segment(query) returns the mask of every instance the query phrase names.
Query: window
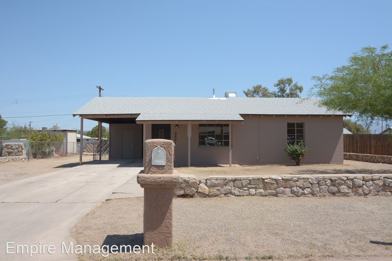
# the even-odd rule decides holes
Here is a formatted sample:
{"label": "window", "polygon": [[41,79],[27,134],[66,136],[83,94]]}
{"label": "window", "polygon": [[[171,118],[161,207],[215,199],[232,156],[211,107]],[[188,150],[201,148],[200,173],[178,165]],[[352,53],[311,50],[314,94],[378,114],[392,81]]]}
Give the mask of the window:
{"label": "window", "polygon": [[229,146],[229,125],[225,124],[200,124],[199,127],[199,145],[202,146]]}
{"label": "window", "polygon": [[287,140],[288,144],[292,144],[302,142],[304,142],[304,123],[300,123],[296,122],[297,123],[287,123]]}

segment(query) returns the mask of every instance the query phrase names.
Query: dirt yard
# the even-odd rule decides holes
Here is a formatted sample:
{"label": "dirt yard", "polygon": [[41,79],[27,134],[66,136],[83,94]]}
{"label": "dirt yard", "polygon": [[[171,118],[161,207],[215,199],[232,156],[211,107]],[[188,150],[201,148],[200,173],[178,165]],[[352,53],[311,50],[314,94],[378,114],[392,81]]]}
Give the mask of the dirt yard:
{"label": "dirt yard", "polygon": [[208,176],[231,175],[235,176],[242,175],[283,175],[318,174],[392,174],[392,164],[384,164],[355,161],[345,160],[343,164],[310,164],[298,166],[274,165],[242,166],[234,165],[231,167],[227,166],[207,167],[194,167],[186,168],[188,167],[176,168],[177,173],[186,174],[190,174],[200,176]]}
{"label": "dirt yard", "polygon": [[[390,197],[310,198],[273,198],[244,197],[236,198],[174,199],[174,248],[170,250],[161,250],[152,257],[156,258],[177,260],[185,257],[196,260],[310,260],[392,260],[392,201]],[[127,198],[107,201],[84,217],[73,229],[72,234],[79,244],[102,244],[106,242],[110,244],[138,244],[142,243],[143,198]],[[149,256],[123,253],[119,255],[111,255],[109,259],[114,260],[153,259]],[[102,259],[98,256],[82,256],[81,260]]]}
{"label": "dirt yard", "polygon": [[[14,161],[4,162],[0,163],[0,185],[16,180],[38,175],[44,174],[58,170],[67,167],[71,167],[77,165],[79,161],[79,155],[75,155],[73,156],[61,157],[57,157],[45,159],[35,159],[20,161]],[[84,156],[84,160],[88,161],[92,160],[92,156]]]}

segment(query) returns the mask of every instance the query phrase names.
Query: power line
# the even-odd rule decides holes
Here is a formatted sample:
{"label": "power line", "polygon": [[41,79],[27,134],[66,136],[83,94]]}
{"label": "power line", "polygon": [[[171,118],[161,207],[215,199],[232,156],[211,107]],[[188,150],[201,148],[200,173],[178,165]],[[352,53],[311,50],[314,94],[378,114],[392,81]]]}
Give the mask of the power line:
{"label": "power line", "polygon": [[50,114],[46,115],[30,115],[26,116],[28,115],[22,116],[1,116],[1,118],[6,118],[10,119],[15,118],[33,118],[46,117],[50,117],[67,116],[72,116],[72,114]]}

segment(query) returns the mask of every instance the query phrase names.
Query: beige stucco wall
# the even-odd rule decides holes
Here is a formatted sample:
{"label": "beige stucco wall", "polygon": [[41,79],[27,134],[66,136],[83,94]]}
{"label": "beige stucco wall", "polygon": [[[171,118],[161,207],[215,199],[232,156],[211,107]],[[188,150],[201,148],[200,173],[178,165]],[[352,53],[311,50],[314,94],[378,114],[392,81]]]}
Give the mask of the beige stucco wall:
{"label": "beige stucco wall", "polygon": [[[343,134],[342,136],[343,124],[342,117],[325,117],[313,116],[299,117],[293,116],[289,117],[257,116],[243,116],[245,120],[242,122],[232,124],[232,164],[289,164],[293,163],[288,157],[285,151],[287,140],[287,122],[304,122],[305,142],[307,151],[303,163],[332,163],[341,164],[343,161]],[[198,145],[198,124],[193,124],[192,128],[191,151],[192,165],[229,164],[229,147],[204,147]],[[172,126],[172,138],[176,145],[175,150],[175,166],[187,166],[187,127],[184,123]]]}
{"label": "beige stucco wall", "polygon": [[110,124],[109,127],[110,139],[110,144],[109,159],[142,159],[143,139],[143,126],[136,124]]}
{"label": "beige stucco wall", "polygon": [[314,116],[298,117],[294,116],[288,117],[256,116],[244,116],[245,120],[240,123],[233,124],[233,131],[232,135],[233,143],[233,163],[242,164],[266,164],[293,163],[286,154],[285,149],[287,142],[287,122],[304,122],[304,127],[305,143],[307,150],[303,163],[334,163],[341,164],[343,161],[343,122],[342,117],[326,117]]}

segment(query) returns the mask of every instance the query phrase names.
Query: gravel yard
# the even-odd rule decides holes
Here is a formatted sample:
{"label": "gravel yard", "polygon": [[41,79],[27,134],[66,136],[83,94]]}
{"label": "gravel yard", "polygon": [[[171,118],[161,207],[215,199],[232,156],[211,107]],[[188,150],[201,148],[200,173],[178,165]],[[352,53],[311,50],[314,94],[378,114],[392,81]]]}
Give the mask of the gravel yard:
{"label": "gravel yard", "polygon": [[[174,199],[174,248],[170,250],[161,250],[153,257],[167,259],[172,258],[176,260],[185,257],[197,259],[234,259],[263,260],[267,259],[314,260],[392,260],[392,201],[390,197],[308,198],[278,198],[240,197],[238,198]],[[84,217],[73,229],[72,234],[79,244],[101,244],[109,241],[124,240],[129,243],[129,238],[133,238],[135,244],[140,242],[142,230],[143,198],[127,198],[107,201]],[[124,253],[120,255],[112,255],[111,259],[133,259],[142,257],[148,260],[152,257]],[[82,256],[81,260],[102,259],[98,256]]]}
{"label": "gravel yard", "polygon": [[189,167],[176,168],[177,173],[186,174],[190,174],[199,176],[236,175],[234,176],[245,175],[280,175],[323,174],[392,174],[392,164],[385,164],[364,162],[345,160],[343,164],[309,164],[298,166],[274,165],[262,165],[252,166],[234,165],[231,167],[227,166],[205,167]]}

